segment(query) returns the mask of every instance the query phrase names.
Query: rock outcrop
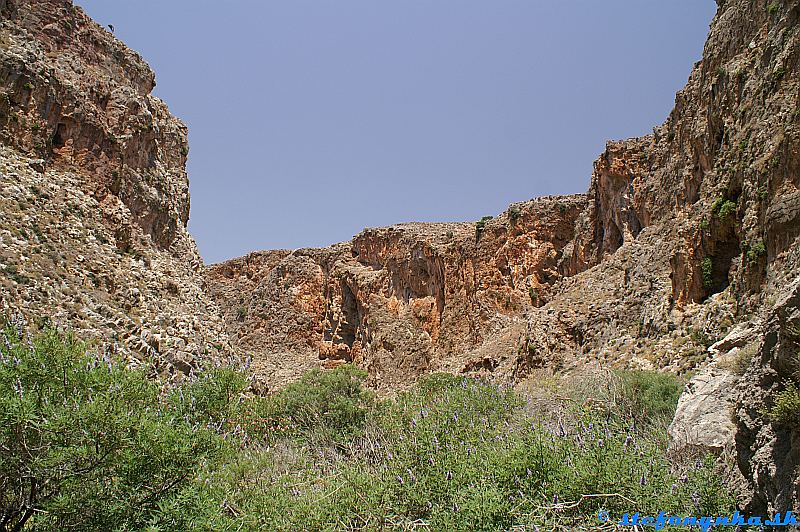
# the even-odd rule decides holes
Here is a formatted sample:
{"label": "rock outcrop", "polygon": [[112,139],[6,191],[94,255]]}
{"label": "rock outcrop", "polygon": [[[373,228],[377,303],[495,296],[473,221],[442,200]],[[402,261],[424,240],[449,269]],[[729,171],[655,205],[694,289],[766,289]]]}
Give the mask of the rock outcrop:
{"label": "rock outcrop", "polygon": [[203,358],[224,358],[233,354],[217,309],[202,290],[202,261],[186,228],[189,212],[188,181],[185,166],[188,151],[186,127],[170,114],[165,104],[150,93],[155,84],[154,74],[140,57],[89,18],[68,0],[5,0],[0,3],[0,273],[0,314],[25,317],[32,327],[52,321],[125,356],[132,364],[151,359],[166,375],[187,373]]}
{"label": "rock outcrop", "polygon": [[209,291],[224,310],[230,336],[239,347],[253,354],[256,371],[274,386],[293,379],[312,367],[329,367],[351,361],[370,370],[370,384],[385,390],[395,390],[436,369],[458,372],[477,371],[512,375],[520,371],[517,349],[525,328],[524,311],[546,303],[556,280],[565,245],[573,238],[576,217],[586,207],[583,196],[546,197],[514,205],[498,218],[476,223],[413,223],[363,231],[350,242],[316,250],[260,252],[207,268],[206,278]]}

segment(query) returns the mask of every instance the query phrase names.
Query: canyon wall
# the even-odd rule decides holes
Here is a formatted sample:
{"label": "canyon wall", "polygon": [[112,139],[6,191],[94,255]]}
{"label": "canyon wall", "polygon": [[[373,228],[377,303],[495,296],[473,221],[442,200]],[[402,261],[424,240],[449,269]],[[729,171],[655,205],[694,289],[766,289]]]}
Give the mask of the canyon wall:
{"label": "canyon wall", "polygon": [[0,313],[40,329],[48,323],[71,330],[126,358],[133,366],[149,360],[166,376],[180,377],[204,360],[229,358],[233,353],[218,311],[202,289],[202,261],[186,228],[189,214],[188,180],[185,165],[188,149],[186,128],[152,92],[156,77],[141,58],[67,0],[3,0],[0,4],[0,276]]}
{"label": "canyon wall", "polygon": [[443,370],[460,372],[479,371],[517,372],[517,347],[525,328],[524,311],[545,304],[558,277],[565,244],[573,238],[575,220],[586,204],[585,196],[546,197],[514,205],[496,219],[475,223],[411,223],[363,231],[351,241],[322,249],[262,252],[209,267],[206,273],[208,291],[224,310],[230,338],[245,351],[253,353],[256,371],[274,386],[294,379],[310,368],[352,362],[370,370],[370,384],[384,390],[397,390],[427,372]]}

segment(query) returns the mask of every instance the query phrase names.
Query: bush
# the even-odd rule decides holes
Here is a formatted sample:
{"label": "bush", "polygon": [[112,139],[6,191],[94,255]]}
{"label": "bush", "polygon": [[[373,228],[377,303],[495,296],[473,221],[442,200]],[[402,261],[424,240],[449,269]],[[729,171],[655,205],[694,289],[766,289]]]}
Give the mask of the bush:
{"label": "bush", "polygon": [[683,389],[683,383],[675,376],[671,374],[647,371],[618,371],[616,374],[621,384],[621,396],[630,416],[640,422],[671,420],[675,412],[678,400]]}
{"label": "bush", "polygon": [[714,281],[713,276],[713,259],[710,257],[705,257],[701,263],[701,270],[703,282],[703,286],[707,289],[712,289]]}
{"label": "bush", "polygon": [[731,214],[735,213],[737,206],[736,202],[726,200],[722,205],[719,210],[719,215],[720,219],[725,219]]}
{"label": "bush", "polygon": [[[293,452],[289,464],[282,454],[283,470],[267,479],[254,472],[270,468],[261,461],[242,466],[240,478],[231,473],[216,487],[218,500],[224,497],[250,521],[271,530],[405,529],[424,525],[433,530],[506,530],[516,527],[554,529],[558,526],[568,529],[594,522],[601,507],[615,515],[635,511],[648,513],[723,514],[734,506],[715,472],[713,461],[670,465],[665,456],[665,444],[654,424],[646,416],[665,416],[672,411],[679,386],[673,377],[645,372],[624,372],[619,375],[625,399],[644,421],[639,425],[623,408],[599,409],[579,400],[556,422],[546,416],[525,414],[523,398],[513,390],[487,381],[441,374],[422,379],[414,388],[378,405],[368,413],[364,435],[353,442],[350,457],[323,459],[313,446],[308,453]],[[610,492],[619,496],[585,497]]]}
{"label": "bush", "polygon": [[800,426],[800,387],[793,382],[787,381],[782,391],[778,392],[775,396],[773,404],[767,411],[768,418],[773,422],[794,427]]}
{"label": "bush", "polygon": [[[87,352],[87,346],[70,337],[48,330],[29,344],[6,328],[0,348],[0,522],[8,529],[18,530],[30,524],[37,530],[111,530],[143,528],[165,502],[175,496],[198,472],[203,464],[210,463],[224,453],[225,441],[205,424],[194,423],[160,400],[158,387],[141,372],[129,370],[107,357],[98,357]],[[204,401],[202,394],[196,394],[197,401]]]}
{"label": "bush", "polygon": [[372,406],[373,396],[363,389],[362,383],[367,373],[351,365],[343,365],[331,371],[313,370],[296,382],[286,387],[264,404],[264,414],[279,423],[292,425],[296,433],[311,441],[319,440],[342,443],[355,437],[363,431],[368,409]]}
{"label": "bush", "polygon": [[729,216],[735,212],[737,207],[737,203],[731,200],[724,197],[721,197],[716,199],[712,205],[712,213],[716,214],[721,220],[725,220]]}
{"label": "bush", "polygon": [[476,222],[476,243],[479,241],[483,231],[487,222],[494,218],[491,216],[483,216],[480,220]]}
{"label": "bush", "polygon": [[749,262],[759,262],[760,258],[766,255],[766,247],[763,241],[759,241],[748,248],[747,257]]}
{"label": "bush", "polygon": [[[616,516],[629,512],[715,515],[729,512],[734,506],[710,461],[679,465],[667,461],[663,433],[681,386],[673,376],[642,372],[619,372],[614,378],[617,399],[599,407],[590,398],[570,400],[558,416],[525,410],[526,399],[511,388],[484,380],[441,374],[428,376],[394,399],[377,402],[361,387],[365,372],[346,365],[331,371],[314,371],[270,398],[248,398],[242,393],[247,381],[237,372],[224,368],[212,370],[164,395],[141,373],[87,354],[84,344],[49,331],[29,348],[10,332],[0,360],[0,509],[7,528],[20,527],[24,518],[34,530],[353,530],[406,529],[424,525],[433,530],[573,529],[595,521],[601,507]],[[290,431],[275,431],[276,419],[290,427]],[[268,436],[268,445],[253,435]]]}

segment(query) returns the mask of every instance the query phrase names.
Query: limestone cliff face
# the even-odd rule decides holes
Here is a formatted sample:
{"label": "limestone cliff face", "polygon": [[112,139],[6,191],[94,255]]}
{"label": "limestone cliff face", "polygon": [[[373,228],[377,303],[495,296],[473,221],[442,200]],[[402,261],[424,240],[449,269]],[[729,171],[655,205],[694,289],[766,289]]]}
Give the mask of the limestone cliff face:
{"label": "limestone cliff face", "polygon": [[[228,330],[235,343],[254,355],[256,370],[274,386],[295,378],[308,368],[353,362],[369,369],[372,385],[387,390],[396,389],[433,370],[468,371],[493,371],[501,365],[509,375],[517,371],[517,347],[525,310],[546,303],[556,278],[564,247],[573,237],[576,218],[586,205],[584,196],[542,198],[514,205],[504,214],[477,226],[473,223],[413,223],[363,231],[350,242],[319,250],[261,252],[210,267],[205,274],[210,293],[226,311]],[[505,341],[504,352],[492,348],[485,355],[479,348]]]}
{"label": "limestone cliff face", "polygon": [[133,365],[151,356],[166,372],[187,371],[202,357],[228,356],[231,352],[218,312],[201,289],[202,262],[186,229],[189,211],[186,127],[170,114],[165,104],[150,94],[155,84],[154,74],[142,59],[67,0],[4,0],[0,2],[0,286],[0,313],[27,317],[32,327],[49,319],[121,352]]}
{"label": "limestone cliff face", "polygon": [[[515,207],[486,224],[410,225],[366,231],[349,242],[326,249],[285,252],[275,271],[270,267],[249,279],[260,287],[253,297],[237,289],[241,259],[209,269],[211,292],[228,311],[230,328],[262,361],[288,363],[276,381],[322,361],[351,360],[370,368],[375,385],[389,387],[432,369],[491,371],[504,378],[520,378],[532,366],[565,367],[600,362],[683,371],[708,364],[712,357],[705,349],[738,322],[764,311],[766,299],[798,270],[793,253],[799,233],[797,73],[796,5],[738,0],[722,3],[712,24],[702,60],[696,64],[667,121],[645,137],[609,143],[597,162],[585,197],[541,200]],[[282,328],[295,309],[303,319],[288,337],[274,338],[267,331]],[[277,344],[285,355],[273,356]]]}
{"label": "limestone cliff face", "polygon": [[188,179],[184,168],[188,151],[186,126],[170,115],[164,103],[150,94],[155,85],[155,76],[142,58],[88,18],[78,7],[65,0],[8,0],[2,4],[3,30],[0,79],[3,89],[0,108],[4,121],[1,137],[4,144],[46,160],[49,167],[77,169],[86,177],[86,189],[96,195],[112,194],[121,199],[145,234],[150,236],[157,246],[167,250],[178,236],[179,227],[185,226],[189,215]]}

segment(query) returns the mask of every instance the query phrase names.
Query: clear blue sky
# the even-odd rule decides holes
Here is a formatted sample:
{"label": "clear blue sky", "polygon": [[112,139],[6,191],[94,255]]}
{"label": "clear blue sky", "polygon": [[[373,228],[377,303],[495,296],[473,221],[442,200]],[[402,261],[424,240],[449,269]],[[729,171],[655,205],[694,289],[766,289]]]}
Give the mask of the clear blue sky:
{"label": "clear blue sky", "polygon": [[363,228],[405,221],[472,220],[502,212],[509,203],[541,195],[585,192],[593,163],[607,140],[642,135],[664,120],[701,51],[715,7],[714,0],[137,0],[76,0],[98,23],[115,25],[116,35],[143,55],[157,73],[157,93],[190,128],[189,174],[192,199],[190,227],[208,264],[259,249],[323,246],[348,239]]}

